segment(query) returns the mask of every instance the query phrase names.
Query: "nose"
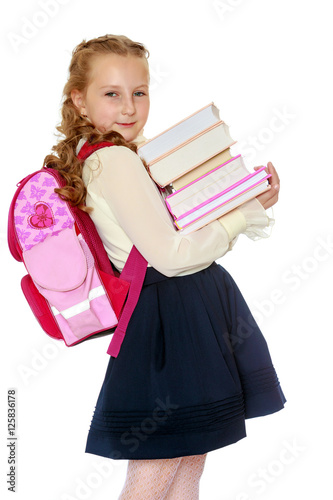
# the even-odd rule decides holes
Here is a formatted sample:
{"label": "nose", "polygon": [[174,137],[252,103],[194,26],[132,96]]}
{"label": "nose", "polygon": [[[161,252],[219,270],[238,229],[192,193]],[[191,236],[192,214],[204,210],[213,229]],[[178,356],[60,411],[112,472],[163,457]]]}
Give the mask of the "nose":
{"label": "nose", "polygon": [[122,102],[122,114],[125,115],[133,115],[135,112],[135,108],[132,96],[124,96]]}

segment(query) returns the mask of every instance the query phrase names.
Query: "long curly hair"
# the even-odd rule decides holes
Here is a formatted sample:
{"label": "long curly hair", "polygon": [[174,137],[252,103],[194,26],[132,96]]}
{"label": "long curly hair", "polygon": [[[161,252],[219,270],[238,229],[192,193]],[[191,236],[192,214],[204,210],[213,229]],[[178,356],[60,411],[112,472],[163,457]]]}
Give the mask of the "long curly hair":
{"label": "long curly hair", "polygon": [[84,137],[92,144],[102,141],[108,141],[117,145],[126,146],[136,153],[137,147],[134,143],[126,141],[121,134],[114,131],[103,133],[99,132],[87,118],[81,115],[78,109],[72,101],[71,94],[74,89],[84,92],[87,87],[90,71],[90,65],[94,56],[113,53],[124,56],[131,55],[148,59],[149,53],[143,44],[135,42],[122,35],[106,35],[87,41],[83,40],[73,51],[69,71],[69,77],[63,91],[63,102],[61,112],[62,119],[60,125],[55,127],[63,138],[51,148],[55,154],[47,155],[44,160],[45,167],[57,169],[66,181],[65,187],[55,190],[63,200],[86,211],[91,211],[85,206],[86,190],[82,177],[83,161],[77,158],[76,152],[79,141]]}

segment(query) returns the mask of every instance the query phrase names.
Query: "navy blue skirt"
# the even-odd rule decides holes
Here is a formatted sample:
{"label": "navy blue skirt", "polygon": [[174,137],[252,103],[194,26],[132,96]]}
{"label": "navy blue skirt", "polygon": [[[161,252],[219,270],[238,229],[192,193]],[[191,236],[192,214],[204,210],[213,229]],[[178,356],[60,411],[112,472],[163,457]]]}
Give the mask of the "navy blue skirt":
{"label": "navy blue skirt", "polygon": [[285,400],[264,338],[235,282],[226,270],[215,263],[203,271],[181,277],[168,278],[152,268],[148,268],[139,301],[130,321],[118,358],[111,357],[96,406],[87,440],[86,452],[114,459],[160,459],[202,454],[238,441],[246,436],[245,419],[270,414],[283,408]]}

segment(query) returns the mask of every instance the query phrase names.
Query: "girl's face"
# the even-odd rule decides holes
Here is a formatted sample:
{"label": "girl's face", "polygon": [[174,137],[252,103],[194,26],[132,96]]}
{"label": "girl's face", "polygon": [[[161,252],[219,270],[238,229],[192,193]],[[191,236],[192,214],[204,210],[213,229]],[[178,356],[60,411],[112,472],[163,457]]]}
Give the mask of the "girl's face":
{"label": "girl's face", "polygon": [[84,93],[77,90],[72,91],[72,100],[82,114],[86,115],[98,130],[103,133],[110,131],[118,132],[128,141],[133,141],[142,130],[147,120],[149,111],[149,73],[146,59],[133,56],[122,56],[114,54],[100,55],[93,59],[89,83]]}

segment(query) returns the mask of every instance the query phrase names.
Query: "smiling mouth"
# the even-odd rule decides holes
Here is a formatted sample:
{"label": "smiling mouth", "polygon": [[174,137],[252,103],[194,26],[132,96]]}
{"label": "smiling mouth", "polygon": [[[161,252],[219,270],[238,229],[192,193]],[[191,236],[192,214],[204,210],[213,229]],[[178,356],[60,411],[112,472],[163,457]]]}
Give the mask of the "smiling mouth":
{"label": "smiling mouth", "polygon": [[135,122],[131,122],[133,123],[117,123],[118,126],[123,127],[131,127],[135,125]]}

